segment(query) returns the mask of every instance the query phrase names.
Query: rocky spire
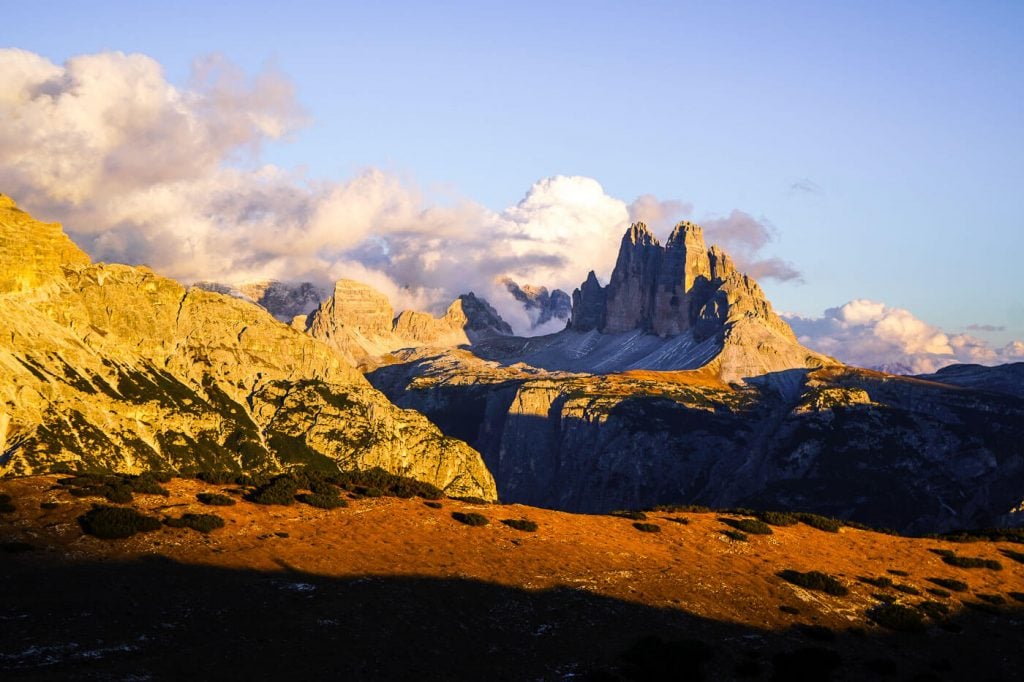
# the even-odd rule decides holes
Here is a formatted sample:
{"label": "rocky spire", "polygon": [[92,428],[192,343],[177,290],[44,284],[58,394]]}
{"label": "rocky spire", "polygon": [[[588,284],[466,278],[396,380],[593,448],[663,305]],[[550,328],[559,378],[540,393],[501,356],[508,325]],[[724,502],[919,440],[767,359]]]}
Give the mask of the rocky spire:
{"label": "rocky spire", "polygon": [[607,297],[603,332],[613,333],[648,327],[653,309],[655,288],[663,254],[663,248],[644,223],[633,223],[622,238],[616,264],[606,291]]}
{"label": "rocky spire", "polygon": [[708,256],[712,280],[726,280],[736,269],[732,259],[718,245],[712,245],[708,252]]}
{"label": "rocky spire", "polygon": [[573,292],[572,301],[572,311],[570,323],[570,328],[575,330],[584,332],[603,328],[606,299],[605,289],[600,285],[593,270],[591,270],[585,282]]}
{"label": "rocky spire", "polygon": [[651,330],[660,336],[675,336],[690,328],[694,311],[693,302],[701,297],[710,279],[710,265],[701,227],[685,220],[676,225],[665,247],[665,253],[657,282],[657,289],[654,295],[654,307]]}

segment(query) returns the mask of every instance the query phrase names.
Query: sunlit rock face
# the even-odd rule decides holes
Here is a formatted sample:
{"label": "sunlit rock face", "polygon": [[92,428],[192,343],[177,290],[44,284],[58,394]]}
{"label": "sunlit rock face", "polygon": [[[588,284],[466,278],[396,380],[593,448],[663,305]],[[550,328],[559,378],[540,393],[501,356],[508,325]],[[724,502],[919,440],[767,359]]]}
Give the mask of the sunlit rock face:
{"label": "sunlit rock face", "polygon": [[149,469],[188,472],[205,470],[276,471],[294,465],[360,467],[381,466],[463,494],[494,498],[494,482],[477,453],[464,443],[445,436],[419,413],[396,408],[329,346],[279,322],[266,311],[242,300],[196,288],[188,289],[145,268],[92,263],[55,224],[37,223],[5,197],[0,202],[0,375],[0,472],[26,474],[63,468],[137,472]]}

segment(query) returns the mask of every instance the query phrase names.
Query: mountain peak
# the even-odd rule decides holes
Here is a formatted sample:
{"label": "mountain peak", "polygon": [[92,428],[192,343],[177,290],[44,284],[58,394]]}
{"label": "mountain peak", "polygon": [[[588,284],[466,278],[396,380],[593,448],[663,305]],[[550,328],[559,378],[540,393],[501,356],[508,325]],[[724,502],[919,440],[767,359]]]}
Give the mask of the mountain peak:
{"label": "mountain peak", "polygon": [[658,240],[649,229],[645,223],[641,222],[635,222],[630,225],[625,234],[622,241],[623,247],[627,244],[648,246],[646,245],[659,245]]}
{"label": "mountain peak", "polygon": [[13,199],[6,195],[0,195],[0,292],[13,292],[30,290],[62,279],[65,266],[88,266],[92,261],[63,231],[60,224],[39,222],[17,207]]}

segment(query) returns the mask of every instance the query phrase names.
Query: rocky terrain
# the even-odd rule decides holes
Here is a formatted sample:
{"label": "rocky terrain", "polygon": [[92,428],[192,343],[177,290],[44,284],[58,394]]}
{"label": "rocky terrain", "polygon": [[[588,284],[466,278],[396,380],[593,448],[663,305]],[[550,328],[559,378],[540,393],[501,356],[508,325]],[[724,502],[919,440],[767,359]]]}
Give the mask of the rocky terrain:
{"label": "rocky terrain", "polygon": [[[10,626],[0,644],[0,663],[6,679],[133,679],[326,677],[352,679],[646,680],[953,679],[1015,680],[1024,662],[1019,633],[1024,585],[1024,552],[1015,542],[956,542],[895,537],[847,527],[818,527],[783,516],[766,516],[772,526],[740,513],[669,509],[619,517],[574,515],[529,507],[343,494],[345,506],[326,510],[299,501],[274,505],[254,504],[243,486],[178,479],[163,483],[163,494],[139,494],[118,509],[133,509],[156,524],[128,539],[101,539],[82,532],[94,500],[71,494],[76,488],[56,476],[0,480],[0,493],[10,500],[0,516],[0,619]],[[171,522],[190,514],[221,519],[203,532]],[[214,493],[234,504],[202,505],[198,497]]]}
{"label": "rocky terrain", "polygon": [[37,222],[0,195],[0,368],[0,473],[21,475],[64,469],[108,470],[136,472],[153,469],[188,472],[204,470],[263,471],[310,463],[330,468],[381,467],[425,480],[453,492],[494,499],[495,485],[478,454],[464,443],[445,436],[420,414],[395,407],[328,346],[279,322],[258,307],[224,295],[183,287],[144,268],[92,263],[55,225]]}
{"label": "rocky terrain", "polygon": [[524,306],[531,320],[531,329],[536,329],[552,322],[568,322],[572,312],[572,302],[570,296],[559,288],[549,292],[545,286],[521,285],[509,278],[504,278],[502,282],[511,295]]}

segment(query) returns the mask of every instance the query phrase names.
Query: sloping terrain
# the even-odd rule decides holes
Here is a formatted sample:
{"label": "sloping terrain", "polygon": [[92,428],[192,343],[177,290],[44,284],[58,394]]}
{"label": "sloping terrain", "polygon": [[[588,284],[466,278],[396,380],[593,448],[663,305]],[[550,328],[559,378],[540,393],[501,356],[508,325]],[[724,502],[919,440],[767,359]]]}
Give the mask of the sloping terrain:
{"label": "sloping terrain", "polygon": [[[583,516],[513,505],[486,505],[447,500],[372,498],[349,499],[346,507],[324,511],[298,502],[288,506],[260,506],[242,499],[237,485],[215,486],[181,478],[165,484],[169,495],[137,495],[132,507],[156,519],[215,512],[226,525],[207,533],[167,526],[120,541],[84,536],[77,520],[93,502],[73,495],[52,476],[0,481],[15,508],[0,516],[0,618],[10,626],[0,644],[0,664],[7,679],[137,679],[309,677],[453,680],[776,679],[967,679],[1014,680],[1024,664],[1018,600],[1024,599],[1024,547],[1010,542],[955,542],[904,538],[844,527],[833,533],[803,524],[769,527],[770,533],[740,514],[691,511],[647,512],[647,519]],[[238,500],[234,506],[201,506],[196,495],[214,491]],[[488,523],[476,527],[459,523],[452,513],[481,514]],[[500,522],[504,519],[528,519],[537,529],[523,532]],[[816,583],[785,571],[825,573]],[[657,525],[658,532],[644,532],[636,524]]]}
{"label": "sloping terrain", "polygon": [[28,474],[63,469],[106,470],[137,472],[152,469],[189,472],[204,470],[260,471],[311,463],[330,468],[379,467],[424,479],[449,491],[494,498],[493,481],[476,452],[461,442],[445,436],[418,413],[396,408],[329,347],[277,321],[257,306],[222,295],[183,287],[144,268],[93,263],[65,237],[59,225],[35,222],[5,197],[0,197],[0,364],[0,473]]}

